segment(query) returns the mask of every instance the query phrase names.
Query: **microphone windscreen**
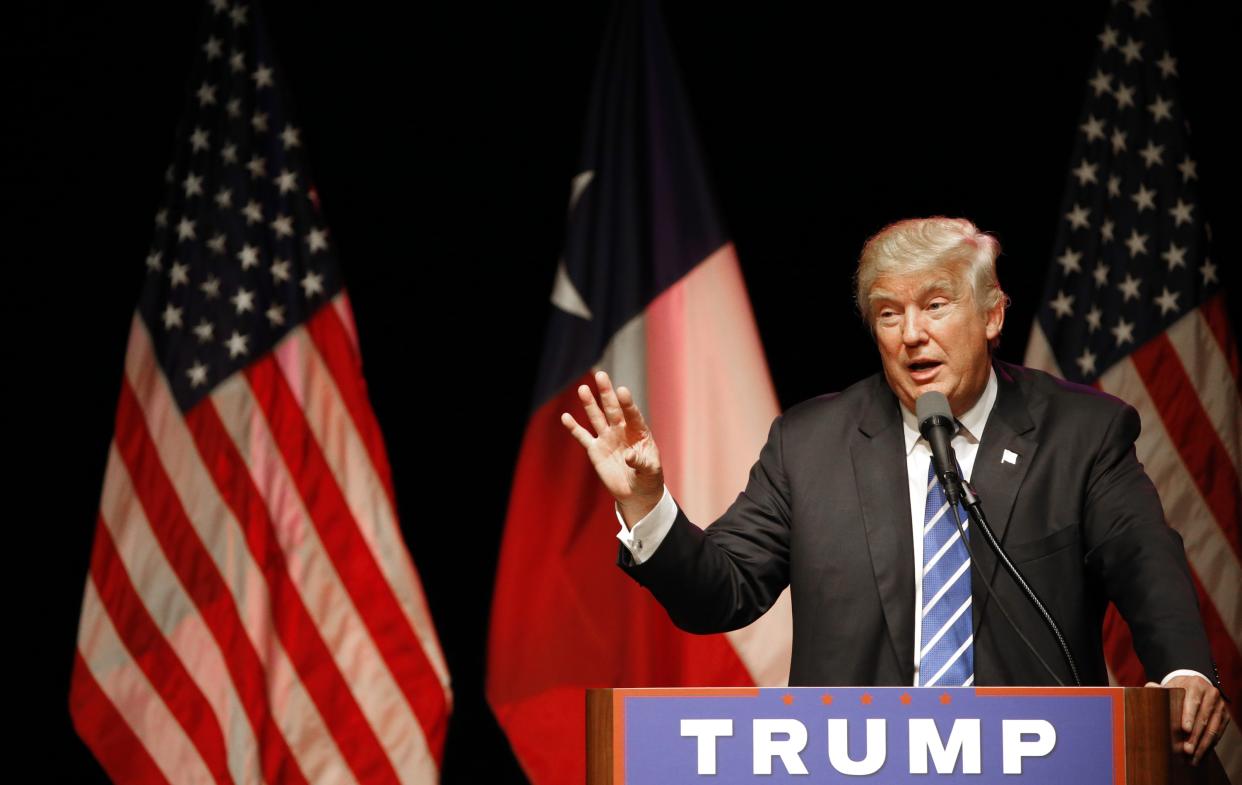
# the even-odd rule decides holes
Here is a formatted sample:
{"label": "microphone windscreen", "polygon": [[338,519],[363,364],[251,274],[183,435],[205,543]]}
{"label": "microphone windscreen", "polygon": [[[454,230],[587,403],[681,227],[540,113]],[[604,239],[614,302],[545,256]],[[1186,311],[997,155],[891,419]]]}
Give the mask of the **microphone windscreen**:
{"label": "microphone windscreen", "polygon": [[916,400],[916,416],[920,425],[933,416],[942,416],[952,421],[953,417],[947,398],[943,393],[934,390],[923,393]]}

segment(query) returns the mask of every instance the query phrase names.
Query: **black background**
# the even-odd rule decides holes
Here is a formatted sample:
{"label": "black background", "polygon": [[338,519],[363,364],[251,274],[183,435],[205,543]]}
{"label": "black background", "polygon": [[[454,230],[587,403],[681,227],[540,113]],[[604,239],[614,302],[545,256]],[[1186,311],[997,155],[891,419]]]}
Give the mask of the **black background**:
{"label": "black background", "polygon": [[[267,15],[355,310],[371,397],[386,438],[401,516],[454,679],[456,705],[443,772],[446,782],[522,781],[519,770],[482,697],[490,589],[511,474],[527,412],[588,94],[608,5],[459,4],[452,6],[269,2]],[[999,355],[1020,362],[1049,261],[1090,61],[1108,5],[1068,0],[1048,3],[800,4],[668,3],[665,12],[726,224],[734,237],[781,406],[844,386],[879,367],[850,303],[849,277],[862,240],[892,219],[927,214],[965,215],[1002,240],[1001,280],[1013,298]],[[21,632],[13,651],[24,727],[38,738],[40,782],[105,781],[71,727],[66,703],[77,619],[130,321],[198,34],[196,4],[141,2],[89,5],[32,3],[4,30],[6,89],[3,247],[10,293],[6,337],[16,436],[26,447],[16,475],[13,568],[21,593],[10,600]],[[1202,208],[1215,228],[1215,257],[1227,285],[1236,280],[1242,162],[1237,59],[1242,29],[1237,3],[1184,2],[1166,10],[1201,181]]]}

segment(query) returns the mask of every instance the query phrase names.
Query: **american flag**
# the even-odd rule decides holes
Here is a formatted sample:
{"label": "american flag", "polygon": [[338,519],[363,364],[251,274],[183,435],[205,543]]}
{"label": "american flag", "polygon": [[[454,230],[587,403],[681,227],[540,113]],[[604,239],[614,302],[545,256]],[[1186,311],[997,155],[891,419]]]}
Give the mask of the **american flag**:
{"label": "american flag", "polygon": [[[1217,265],[1209,254],[1210,233],[1198,195],[1199,170],[1189,148],[1189,130],[1177,96],[1178,62],[1167,47],[1162,9],[1152,0],[1113,3],[1090,74],[1050,272],[1041,307],[1028,344],[1026,363],[1116,395],[1137,408],[1144,422],[1137,453],[1159,489],[1168,521],[1183,537],[1224,693],[1237,706],[1242,695],[1242,552],[1238,531],[1242,513],[1242,420],[1239,393],[1239,363]],[[1164,674],[1145,674],[1131,649],[1129,631],[1112,608],[1105,625],[1106,655],[1118,683],[1141,684]],[[1242,738],[1232,722],[1217,750],[1235,781],[1242,781]]]}
{"label": "american flag", "polygon": [[378,425],[368,402],[355,327],[333,247],[310,182],[302,134],[293,120],[257,5],[215,0],[204,10],[204,31],[146,266],[146,282],[132,324],[82,609],[70,699],[75,728],[116,782],[421,783],[437,781],[451,699],[448,675],[415,570],[397,524],[392,479]]}

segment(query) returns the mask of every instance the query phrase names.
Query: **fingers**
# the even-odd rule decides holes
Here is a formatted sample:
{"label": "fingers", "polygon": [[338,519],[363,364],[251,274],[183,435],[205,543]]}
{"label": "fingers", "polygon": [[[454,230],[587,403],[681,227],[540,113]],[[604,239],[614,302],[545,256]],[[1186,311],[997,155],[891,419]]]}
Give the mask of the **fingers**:
{"label": "fingers", "polygon": [[577,391],[579,399],[590,423],[597,436],[608,429],[607,421],[597,402],[595,397],[590,388],[585,384],[579,386]]}
{"label": "fingers", "polygon": [[580,425],[570,413],[566,412],[561,414],[561,422],[575,439],[585,448],[589,449],[593,443],[594,439],[590,432]]}
{"label": "fingers", "polygon": [[[1213,738],[1205,733],[1213,717],[1215,707],[1218,702],[1218,694],[1214,688],[1210,688],[1206,685],[1187,688],[1183,714],[1183,727],[1190,735],[1184,747],[1186,754],[1194,754],[1196,763]],[[1188,726],[1186,715],[1193,701],[1194,707],[1193,715]]]}
{"label": "fingers", "polygon": [[1224,702],[1218,699],[1219,695],[1214,690],[1210,693],[1215,700],[1210,717],[1196,746],[1192,763],[1196,766],[1207,753],[1217,742],[1227,722],[1227,715]]}
{"label": "fingers", "polygon": [[603,371],[598,371],[595,375],[595,379],[599,392],[602,409],[609,425],[625,426],[625,421],[619,401],[608,374]]}
{"label": "fingers", "polygon": [[635,402],[631,391],[625,386],[617,388],[617,396],[626,425],[634,439],[639,438],[648,432],[644,417]]}
{"label": "fingers", "polygon": [[1190,735],[1187,741],[1187,753],[1194,749],[1190,743],[1197,738],[1196,729],[1196,718],[1203,699],[1204,685],[1200,685],[1197,681],[1185,685],[1179,684],[1174,686],[1184,686],[1185,692],[1182,707],[1182,730]]}

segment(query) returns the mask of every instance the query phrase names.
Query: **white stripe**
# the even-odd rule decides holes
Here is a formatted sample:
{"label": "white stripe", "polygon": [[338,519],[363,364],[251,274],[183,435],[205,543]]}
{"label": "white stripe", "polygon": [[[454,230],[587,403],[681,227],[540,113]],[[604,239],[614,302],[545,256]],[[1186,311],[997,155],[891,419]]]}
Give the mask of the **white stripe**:
{"label": "white stripe", "polygon": [[[201,690],[212,709],[226,745],[229,771],[237,783],[253,783],[262,781],[254,733],[216,641],[158,545],[129,474],[114,442],[110,449],[99,513],[114,543],[122,565],[143,605],[189,675]],[[158,727],[148,730],[158,733]]]}
{"label": "white stripe", "polygon": [[126,375],[134,389],[152,439],[182,507],[229,590],[245,631],[264,668],[272,716],[304,774],[313,781],[340,779],[347,782],[351,776],[275,632],[270,614],[271,600],[264,576],[254,560],[237,520],[220,497],[211,475],[207,470],[163,376],[155,362],[149,335],[141,318],[135,314],[126,361]]}
{"label": "white stripe", "polygon": [[1207,416],[1230,458],[1236,475],[1242,477],[1242,417],[1238,388],[1227,359],[1198,308],[1172,325],[1166,333],[1197,393]]}
{"label": "white stripe", "polygon": [[945,583],[925,606],[921,614],[924,619],[930,610],[939,600],[955,583],[960,578],[971,564],[968,558]]}
{"label": "white stripe", "polygon": [[1179,451],[1173,447],[1160,415],[1133,363],[1128,359],[1114,365],[1100,379],[1101,389],[1125,400],[1139,411],[1143,427],[1136,444],[1138,456],[1159,491],[1167,522],[1182,535],[1188,560],[1219,613],[1234,645],[1242,649],[1242,604],[1238,590],[1242,583],[1242,566],[1182,460]]}
{"label": "white stripe", "polygon": [[964,682],[962,686],[964,687],[968,687],[972,685],[974,681],[974,674],[972,673]]}
{"label": "white stripe", "polygon": [[293,395],[304,412],[307,425],[323,453],[324,458],[368,547],[393,591],[445,693],[446,701],[450,698],[448,673],[417,573],[404,540],[387,492],[380,480],[365,444],[359,435],[330,372],[306,330],[299,326],[278,344],[272,353]]}
{"label": "white stripe", "polygon": [[289,576],[332,657],[334,663],[399,776],[435,776],[435,764],[430,755],[422,729],[363,621],[314,525],[262,411],[243,377],[238,376],[219,386],[211,395],[224,428],[237,448],[270,515],[274,534],[286,560]]}
{"label": "white stripe", "polygon": [[[643,409],[660,441],[661,454],[666,458],[666,482],[691,520],[706,524],[722,514],[745,486],[751,464],[764,444],[769,427],[779,408],[732,243],[725,243],[648,306],[642,326],[634,328],[644,339],[640,342],[630,337],[628,367],[635,375],[615,378],[633,389],[641,382],[640,398],[652,405]],[[753,624],[726,635],[757,686],[774,686],[787,684],[791,649],[791,605],[787,588],[772,608]],[[600,362],[606,365],[624,361],[619,340]]]}
{"label": "white stripe", "polygon": [[928,681],[922,685],[928,687],[933,686],[957,660],[973,642],[973,633],[966,640],[956,651],[938,672]]}
{"label": "white stripe", "polygon": [[103,606],[93,581],[87,579],[83,602],[78,646],[87,667],[100,687],[168,780],[177,783],[214,783],[214,779],[198,751],[137,664],[132,660]]}
{"label": "white stripe", "polygon": [[920,661],[927,656],[929,652],[958,619],[972,604],[972,597],[968,597],[954,613],[948,621],[928,642],[920,652]]}
{"label": "white stripe", "polygon": [[923,531],[924,538],[931,530],[941,519],[949,508],[949,505],[946,501],[943,505],[926,524]]}
{"label": "white stripe", "polygon": [[342,290],[331,302],[331,306],[335,311],[343,326],[348,336],[355,353],[361,355],[352,308],[352,304],[346,292]]}
{"label": "white stripe", "polygon": [[[923,567],[922,576],[925,579],[928,573],[938,562],[952,545],[960,539],[960,530],[954,530],[951,535],[949,540],[945,542],[942,546]],[[964,529],[967,524],[963,524]]]}
{"label": "white stripe", "polygon": [[1034,323],[1030,334],[1023,364],[1024,366],[1045,371],[1059,377],[1064,378],[1055,356],[1037,318]]}

